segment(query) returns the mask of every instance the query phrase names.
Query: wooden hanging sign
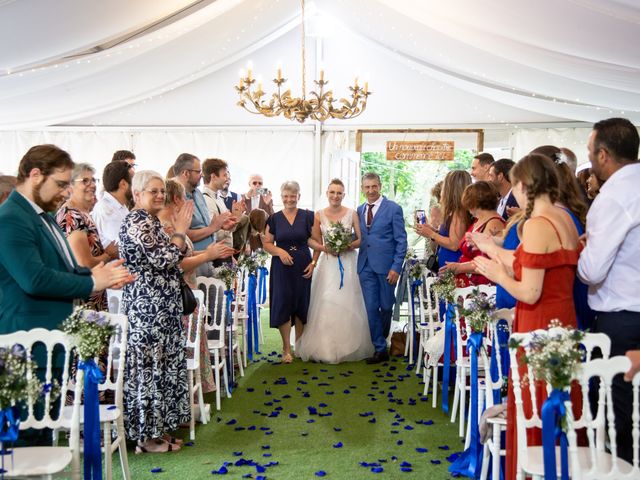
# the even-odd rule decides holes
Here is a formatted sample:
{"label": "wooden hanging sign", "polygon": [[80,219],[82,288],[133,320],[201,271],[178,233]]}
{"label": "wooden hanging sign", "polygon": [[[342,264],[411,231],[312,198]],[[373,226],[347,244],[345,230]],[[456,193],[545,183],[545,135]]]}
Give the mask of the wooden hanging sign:
{"label": "wooden hanging sign", "polygon": [[386,141],[386,160],[415,161],[450,161],[454,160],[454,141]]}

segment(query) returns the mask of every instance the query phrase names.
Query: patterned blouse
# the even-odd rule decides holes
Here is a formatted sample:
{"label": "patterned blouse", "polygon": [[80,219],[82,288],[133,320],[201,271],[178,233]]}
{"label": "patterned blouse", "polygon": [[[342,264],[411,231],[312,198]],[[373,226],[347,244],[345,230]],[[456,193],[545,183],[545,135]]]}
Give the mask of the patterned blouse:
{"label": "patterned blouse", "polygon": [[[104,248],[102,244],[96,227],[90,215],[75,208],[70,207],[67,202],[56,212],[56,221],[67,237],[74,231],[82,231],[86,233],[91,255],[95,257],[104,254]],[[105,290],[98,292],[93,292],[85,304],[86,308],[94,309],[98,311],[108,311],[108,306],[107,299]]]}

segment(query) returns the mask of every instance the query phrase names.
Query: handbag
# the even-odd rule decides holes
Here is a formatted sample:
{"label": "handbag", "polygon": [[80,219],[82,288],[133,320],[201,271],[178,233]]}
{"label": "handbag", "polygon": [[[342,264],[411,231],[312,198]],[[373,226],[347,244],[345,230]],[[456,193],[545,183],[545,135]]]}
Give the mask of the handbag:
{"label": "handbag", "polygon": [[187,284],[181,276],[180,281],[180,285],[183,315],[189,315],[193,313],[198,306],[197,301],[193,292],[191,288]]}
{"label": "handbag", "polygon": [[437,254],[436,253],[432,253],[427,259],[425,263],[427,269],[431,271],[432,272],[437,274],[439,270]]}

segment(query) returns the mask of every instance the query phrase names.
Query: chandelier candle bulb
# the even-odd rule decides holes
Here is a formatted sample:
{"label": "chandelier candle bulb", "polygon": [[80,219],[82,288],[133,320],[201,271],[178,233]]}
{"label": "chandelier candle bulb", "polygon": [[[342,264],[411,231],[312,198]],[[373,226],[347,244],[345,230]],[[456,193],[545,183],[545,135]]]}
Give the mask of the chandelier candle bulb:
{"label": "chandelier candle bulb", "polygon": [[319,79],[320,81],[324,81],[324,71],[322,68],[319,73]]}

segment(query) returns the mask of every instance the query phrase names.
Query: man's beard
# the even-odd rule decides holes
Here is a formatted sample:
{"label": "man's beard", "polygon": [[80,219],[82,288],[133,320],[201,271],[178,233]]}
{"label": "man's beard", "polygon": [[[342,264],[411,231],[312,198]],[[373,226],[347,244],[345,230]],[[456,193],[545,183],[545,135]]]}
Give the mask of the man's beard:
{"label": "man's beard", "polygon": [[33,186],[32,192],[35,203],[46,212],[53,212],[57,211],[61,204],[63,203],[65,199],[63,195],[59,195],[46,202],[41,198],[40,191],[44,182],[41,183]]}
{"label": "man's beard", "polygon": [[135,205],[135,203],[133,195],[131,188],[128,188],[125,192],[125,199],[129,210],[133,209]]}

